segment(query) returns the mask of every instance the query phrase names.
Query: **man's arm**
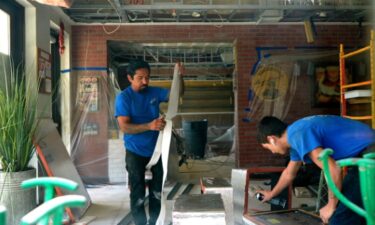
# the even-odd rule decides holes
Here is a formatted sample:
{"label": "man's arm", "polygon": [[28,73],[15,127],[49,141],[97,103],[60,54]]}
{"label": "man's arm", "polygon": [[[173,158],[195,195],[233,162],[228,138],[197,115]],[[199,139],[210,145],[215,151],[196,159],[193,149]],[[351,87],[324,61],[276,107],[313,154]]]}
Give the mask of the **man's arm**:
{"label": "man's arm", "polygon": [[[322,220],[324,223],[328,223],[329,218],[331,217],[336,208],[336,206],[338,202],[338,200],[334,195],[330,189],[328,193],[329,195],[328,203],[324,207],[320,209],[320,216]],[[341,171],[340,167],[337,166],[335,160],[330,157],[329,156],[328,162],[329,168],[329,172],[331,175],[334,182],[334,183],[339,190],[341,190],[342,182],[342,178]],[[322,163],[318,158],[319,154],[324,150],[320,147],[313,150],[313,151],[309,153],[309,156],[314,163],[322,169],[323,168]]]}
{"label": "man's arm", "polygon": [[294,179],[302,163],[300,162],[294,161],[290,161],[287,166],[282,173],[276,185],[271,191],[267,191],[263,190],[264,191],[258,191],[264,195],[264,198],[262,202],[268,201],[270,200],[282,192]]}
{"label": "man's arm", "polygon": [[135,134],[144,132],[149,130],[153,130],[158,131],[163,130],[165,126],[166,121],[165,123],[164,117],[160,117],[148,123],[140,124],[135,124],[131,123],[131,121],[130,117],[126,116],[118,116],[117,119],[119,127],[122,132],[126,134]]}
{"label": "man's arm", "polygon": [[185,74],[185,68],[183,64],[179,62],[178,61],[179,71],[180,79],[179,90],[180,90],[179,92],[179,96],[182,97],[184,95],[185,87],[183,75]]}

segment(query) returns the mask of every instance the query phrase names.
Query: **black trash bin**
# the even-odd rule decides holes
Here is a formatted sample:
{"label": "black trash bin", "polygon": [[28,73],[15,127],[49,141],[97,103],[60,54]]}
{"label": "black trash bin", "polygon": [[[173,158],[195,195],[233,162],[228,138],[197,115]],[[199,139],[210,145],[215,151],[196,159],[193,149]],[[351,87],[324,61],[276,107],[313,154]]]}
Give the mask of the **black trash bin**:
{"label": "black trash bin", "polygon": [[207,142],[207,130],[208,124],[207,120],[203,120],[201,121],[183,121],[182,124],[183,129],[184,133],[185,143],[185,148],[186,154],[188,157],[200,159],[198,158],[204,158],[206,142]]}

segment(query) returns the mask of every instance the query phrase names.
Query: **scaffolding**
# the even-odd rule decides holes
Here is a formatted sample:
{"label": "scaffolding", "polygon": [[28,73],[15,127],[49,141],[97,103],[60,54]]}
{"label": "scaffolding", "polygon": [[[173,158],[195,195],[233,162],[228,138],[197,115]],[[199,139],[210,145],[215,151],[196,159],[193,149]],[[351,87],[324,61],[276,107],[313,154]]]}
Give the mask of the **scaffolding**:
{"label": "scaffolding", "polygon": [[[341,116],[355,120],[367,121],[371,121],[372,128],[375,128],[375,80],[374,57],[374,31],[371,31],[371,37],[369,45],[355,51],[344,54],[344,45],[340,43],[340,84]],[[369,80],[353,83],[347,83],[346,78],[345,59],[355,56],[368,51],[370,56],[370,78]],[[367,103],[371,104],[371,110],[370,115],[354,116],[348,115],[347,109],[347,105],[349,90],[351,90],[352,96],[361,99],[355,103]],[[370,87],[370,90],[364,90],[363,87]]]}

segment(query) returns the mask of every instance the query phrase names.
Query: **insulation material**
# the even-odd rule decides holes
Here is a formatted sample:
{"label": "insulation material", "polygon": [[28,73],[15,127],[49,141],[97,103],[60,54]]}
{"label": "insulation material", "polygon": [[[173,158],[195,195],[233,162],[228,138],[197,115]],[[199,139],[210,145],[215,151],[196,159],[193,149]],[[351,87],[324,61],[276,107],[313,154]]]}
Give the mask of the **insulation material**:
{"label": "insulation material", "polygon": [[226,179],[222,178],[205,177],[201,179],[201,185],[202,193],[207,194],[220,194],[224,204],[225,212],[225,216],[226,224],[228,225],[232,225],[234,224],[233,215],[233,189],[230,184]]}
{"label": "insulation material", "polygon": [[181,77],[180,76],[179,66],[180,65],[176,64],[174,70],[172,85],[170,92],[170,97],[168,105],[168,110],[166,116],[166,125],[164,129],[159,134],[155,149],[150,161],[146,167],[151,168],[155,164],[156,164],[159,159],[161,154],[162,159],[163,169],[163,180],[161,198],[162,203],[161,204],[161,210],[157,222],[158,225],[163,225],[165,217],[166,209],[166,195],[164,192],[164,186],[168,172],[168,160],[172,134],[172,119],[176,116],[178,108],[178,102],[180,90],[180,81]]}
{"label": "insulation material", "polygon": [[189,225],[194,224],[217,225],[226,225],[224,205],[220,194],[205,194],[203,195],[182,195],[176,199],[173,210],[172,215],[173,225]]}
{"label": "insulation material", "polygon": [[[168,155],[169,148],[172,132],[172,119],[177,115],[178,107],[178,102],[180,90],[180,85],[181,79],[178,64],[176,64],[174,70],[172,85],[169,96],[168,110],[166,114],[165,119],[167,123],[165,129],[160,132],[158,138],[154,151],[150,161],[146,167],[148,169],[155,165],[159,159],[161,154],[164,151]],[[166,163],[168,162],[168,158],[166,158]],[[168,144],[163,142],[170,142]]]}
{"label": "insulation material", "polygon": [[246,182],[247,170],[245,169],[234,169],[232,170],[231,179],[231,184],[233,188],[233,206],[234,224],[237,225],[243,224],[243,211],[245,206],[244,205],[245,201],[244,200],[244,193],[246,193],[245,186],[246,188]]}

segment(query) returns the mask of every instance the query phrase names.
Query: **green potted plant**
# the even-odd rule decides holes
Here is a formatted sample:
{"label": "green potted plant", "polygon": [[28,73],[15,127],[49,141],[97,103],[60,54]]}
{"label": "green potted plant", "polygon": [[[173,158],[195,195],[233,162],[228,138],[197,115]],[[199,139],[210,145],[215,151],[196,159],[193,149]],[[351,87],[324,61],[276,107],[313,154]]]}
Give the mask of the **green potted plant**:
{"label": "green potted plant", "polygon": [[38,92],[38,85],[36,71],[27,73],[22,66],[14,66],[8,56],[0,55],[0,164],[1,168],[0,173],[0,203],[6,207],[7,211],[8,224],[19,224],[20,218],[35,207],[36,203],[35,198],[35,190],[22,190],[19,185],[23,180],[27,180],[36,176],[35,169],[30,168],[29,165],[35,151],[33,141],[38,122],[37,110]]}

